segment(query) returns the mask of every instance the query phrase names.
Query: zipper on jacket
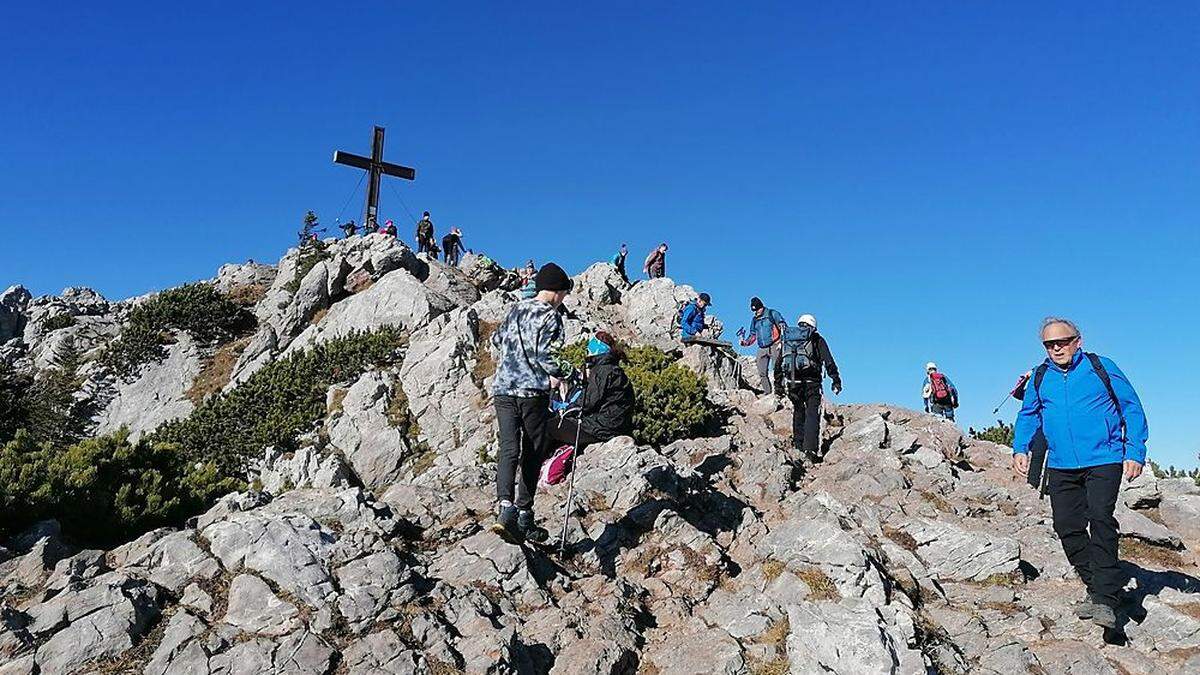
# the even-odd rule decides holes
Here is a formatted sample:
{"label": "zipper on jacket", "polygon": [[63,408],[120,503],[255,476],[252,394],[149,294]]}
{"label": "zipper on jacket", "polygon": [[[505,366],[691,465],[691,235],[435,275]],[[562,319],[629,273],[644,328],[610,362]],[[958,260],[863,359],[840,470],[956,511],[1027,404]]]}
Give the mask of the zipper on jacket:
{"label": "zipper on jacket", "polygon": [[1063,371],[1064,389],[1064,401],[1066,410],[1068,431],[1071,441],[1072,451],[1075,458],[1074,468],[1080,468],[1080,463],[1073,431],[1073,426],[1070,413],[1071,406],[1068,382],[1069,371]]}

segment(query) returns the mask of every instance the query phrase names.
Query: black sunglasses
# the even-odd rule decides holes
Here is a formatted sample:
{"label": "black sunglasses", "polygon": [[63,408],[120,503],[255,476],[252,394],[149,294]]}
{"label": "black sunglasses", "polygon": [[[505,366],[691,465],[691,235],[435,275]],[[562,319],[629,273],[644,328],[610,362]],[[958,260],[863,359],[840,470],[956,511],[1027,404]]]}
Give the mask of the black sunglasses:
{"label": "black sunglasses", "polygon": [[1079,338],[1079,334],[1065,338],[1043,341],[1043,344],[1046,350],[1066,348]]}

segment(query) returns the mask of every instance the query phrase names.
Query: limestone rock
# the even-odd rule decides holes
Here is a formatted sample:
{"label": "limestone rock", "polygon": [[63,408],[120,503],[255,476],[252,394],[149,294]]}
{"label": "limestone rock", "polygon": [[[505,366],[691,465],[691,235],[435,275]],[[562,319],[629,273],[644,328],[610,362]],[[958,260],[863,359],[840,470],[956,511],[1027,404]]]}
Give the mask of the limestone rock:
{"label": "limestone rock", "polygon": [[475,461],[479,448],[488,446],[493,436],[488,400],[474,375],[480,357],[476,345],[479,321],[471,309],[457,309],[438,318],[411,336],[408,353],[400,370],[400,383],[407,398],[409,409],[419,425],[422,439],[437,453],[444,454],[462,450],[449,460],[459,464]]}
{"label": "limestone rock", "polygon": [[251,574],[242,574],[235,577],[230,584],[228,605],[223,621],[248,633],[264,635],[282,635],[292,632],[299,627],[298,610],[294,605],[278,597],[263,580]]}
{"label": "limestone rock", "polygon": [[22,336],[26,319],[24,315],[31,299],[31,294],[23,286],[16,285],[8,287],[0,297],[0,344],[12,338]]}
{"label": "limestone rock", "polygon": [[405,463],[415,455],[409,445],[410,441],[388,418],[388,410],[392,397],[398,394],[398,386],[391,375],[371,370],[363,375],[349,388],[341,402],[342,412],[333,419],[329,429],[330,443],[343,454],[361,481],[369,487],[383,487],[397,480],[403,474]]}
{"label": "limestone rock", "polygon": [[195,406],[186,394],[203,367],[203,361],[198,345],[188,333],[176,333],[175,342],[168,347],[166,358],[160,362],[146,364],[133,382],[117,382],[113,398],[96,418],[96,434],[111,433],[123,426],[129,428],[133,440],[153,430],[163,423],[189,415]]}

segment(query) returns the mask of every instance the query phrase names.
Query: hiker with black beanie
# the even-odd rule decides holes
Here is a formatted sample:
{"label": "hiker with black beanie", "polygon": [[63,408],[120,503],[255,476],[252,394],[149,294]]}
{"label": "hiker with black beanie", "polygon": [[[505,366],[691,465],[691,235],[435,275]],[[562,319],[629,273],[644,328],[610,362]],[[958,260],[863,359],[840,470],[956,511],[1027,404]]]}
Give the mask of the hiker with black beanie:
{"label": "hiker with black beanie", "polygon": [[836,396],[842,392],[842,383],[839,371],[826,340],[817,330],[817,319],[811,314],[802,314],[794,327],[784,330],[782,352],[777,369],[778,383],[793,405],[793,448],[801,450],[815,459],[818,448],[823,381],[824,373],[828,374],[832,381],[832,391]]}
{"label": "hiker with black beanie", "polygon": [[511,543],[518,544],[525,540],[541,543],[548,539],[548,532],[535,524],[533,505],[544,449],[547,443],[550,392],[565,374],[556,357],[563,342],[564,332],[559,308],[572,287],[572,281],[558,265],[548,262],[534,276],[535,296],[520,301],[510,310],[490,340],[498,364],[492,387],[498,430],[499,447],[497,469],[498,518],[492,530]]}

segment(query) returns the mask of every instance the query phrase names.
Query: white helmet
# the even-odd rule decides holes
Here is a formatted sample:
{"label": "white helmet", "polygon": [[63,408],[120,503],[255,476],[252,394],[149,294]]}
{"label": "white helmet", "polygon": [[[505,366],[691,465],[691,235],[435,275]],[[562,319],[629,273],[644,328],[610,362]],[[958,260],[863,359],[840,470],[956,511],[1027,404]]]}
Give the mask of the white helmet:
{"label": "white helmet", "polygon": [[810,326],[815,330],[817,327],[817,320],[813,315],[809,314],[802,314],[798,320],[798,324],[806,324]]}
{"label": "white helmet", "polygon": [[926,370],[937,370],[938,368],[935,362],[928,362],[925,367]]}

